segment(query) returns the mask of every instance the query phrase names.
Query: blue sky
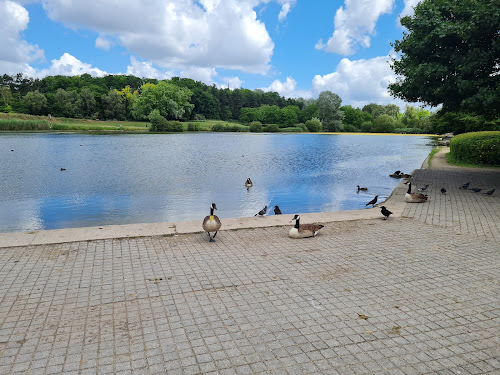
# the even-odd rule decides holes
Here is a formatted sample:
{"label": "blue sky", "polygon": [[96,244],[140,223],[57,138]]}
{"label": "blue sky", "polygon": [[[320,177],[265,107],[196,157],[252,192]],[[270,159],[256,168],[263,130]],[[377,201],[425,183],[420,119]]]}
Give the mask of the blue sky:
{"label": "blue sky", "polygon": [[167,79],[176,76],[186,77],[223,87],[273,90],[287,97],[316,98],[321,91],[329,90],[341,96],[343,103],[361,107],[372,102],[383,104],[395,103],[403,107],[404,103],[391,97],[386,90],[387,84],[394,81],[395,77],[388,63],[392,50],[390,43],[402,38],[403,30],[398,21],[400,16],[410,14],[418,0],[149,0],[0,0],[0,74],[14,74],[20,72],[33,77],[42,77],[48,75],[76,75],[87,73],[97,76],[108,74],[132,74],[137,76]]}

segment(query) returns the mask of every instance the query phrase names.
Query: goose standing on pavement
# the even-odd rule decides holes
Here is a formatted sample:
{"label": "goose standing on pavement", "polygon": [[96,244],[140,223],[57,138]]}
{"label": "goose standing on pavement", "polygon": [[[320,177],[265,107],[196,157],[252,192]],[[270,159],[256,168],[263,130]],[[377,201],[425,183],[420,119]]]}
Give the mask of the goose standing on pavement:
{"label": "goose standing on pavement", "polygon": [[384,220],[386,220],[392,213],[392,212],[388,210],[385,206],[381,206],[381,212],[384,216]]}
{"label": "goose standing on pavement", "polygon": [[313,224],[300,224],[300,216],[296,214],[291,221],[296,220],[295,226],[290,229],[289,234],[290,238],[304,238],[316,236],[319,230],[324,227],[324,225],[315,223]]}
{"label": "goose standing on pavement", "polygon": [[[218,216],[214,215],[214,210],[216,210],[216,204],[212,203],[210,207],[210,215],[205,217],[203,221],[202,226],[204,230],[208,234],[210,241],[208,242],[215,242],[214,238],[216,237],[217,233],[221,226],[221,222]],[[211,232],[215,232],[213,236],[210,235]]]}
{"label": "goose standing on pavement", "polygon": [[267,204],[265,207],[256,214],[253,216],[258,216],[262,217],[266,214],[267,210]]}
{"label": "goose standing on pavement", "polygon": [[429,196],[419,193],[412,193],[411,190],[411,181],[408,185],[408,190],[406,194],[405,195],[405,201],[408,203],[419,203],[427,201],[428,197]]}
{"label": "goose standing on pavement", "polygon": [[492,195],[495,190],[495,188],[493,188],[493,189],[486,192],[481,193],[484,195]]}
{"label": "goose standing on pavement", "polygon": [[365,205],[365,206],[372,205],[373,208],[376,202],[377,202],[378,196],[377,194],[372,200]]}

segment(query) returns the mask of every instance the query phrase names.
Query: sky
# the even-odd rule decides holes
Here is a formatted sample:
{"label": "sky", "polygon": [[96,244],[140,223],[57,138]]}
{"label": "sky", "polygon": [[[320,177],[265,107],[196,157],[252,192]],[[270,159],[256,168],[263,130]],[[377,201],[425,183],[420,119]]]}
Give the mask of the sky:
{"label": "sky", "polygon": [[28,76],[41,78],[48,75],[80,75],[86,73],[96,76],[111,74],[124,74],[161,79],[168,79],[175,76],[192,79],[220,87],[255,89],[274,91],[286,97],[317,98],[320,92],[328,90],[340,95],[343,105],[349,104],[360,108],[369,103],[406,105],[402,101],[394,99],[387,90],[387,85],[397,79],[390,67],[391,56],[395,56],[391,43],[402,38],[404,29],[399,22],[400,17],[412,14],[419,0],[126,0],[0,0],[0,75],[22,73]]}

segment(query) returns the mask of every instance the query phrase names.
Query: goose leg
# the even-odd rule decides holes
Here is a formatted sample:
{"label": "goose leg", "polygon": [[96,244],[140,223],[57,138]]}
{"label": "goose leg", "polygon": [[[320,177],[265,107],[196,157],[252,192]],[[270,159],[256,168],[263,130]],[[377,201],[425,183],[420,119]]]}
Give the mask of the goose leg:
{"label": "goose leg", "polygon": [[218,232],[216,231],[212,238],[214,239],[216,236]]}

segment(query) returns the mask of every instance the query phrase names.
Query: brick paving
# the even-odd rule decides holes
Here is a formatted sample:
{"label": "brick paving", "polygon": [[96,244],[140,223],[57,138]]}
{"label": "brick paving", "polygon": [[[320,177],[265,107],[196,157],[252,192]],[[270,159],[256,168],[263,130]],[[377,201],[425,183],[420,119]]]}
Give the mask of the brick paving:
{"label": "brick paving", "polygon": [[[500,374],[500,191],[489,197],[455,189],[467,180],[484,188],[499,186],[498,174],[452,170],[418,170],[414,176],[414,184],[429,183],[430,202],[406,205],[402,217],[329,223],[315,239],[291,240],[286,227],[221,231],[215,243],[209,243],[203,234],[100,240],[0,249],[0,374],[407,374]],[[449,190],[448,196],[438,194],[442,185]]]}

